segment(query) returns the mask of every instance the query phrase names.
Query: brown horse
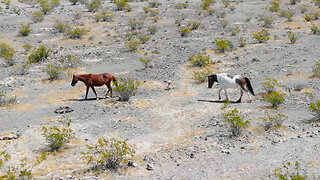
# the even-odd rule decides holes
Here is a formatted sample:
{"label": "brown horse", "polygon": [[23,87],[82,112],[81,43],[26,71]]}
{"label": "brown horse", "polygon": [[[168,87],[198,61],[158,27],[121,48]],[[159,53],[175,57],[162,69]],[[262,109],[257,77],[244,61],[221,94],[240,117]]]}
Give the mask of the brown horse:
{"label": "brown horse", "polygon": [[111,81],[115,82],[116,81],[116,77],[113,75],[108,73],[105,73],[101,74],[89,74],[73,75],[73,80],[72,78],[71,86],[73,86],[79,81],[81,81],[87,86],[85,99],[87,99],[88,91],[90,87],[91,87],[98,100],[97,92],[96,94],[96,92],[94,88],[94,86],[101,86],[105,84],[108,88],[108,90],[106,96],[107,96],[110,91],[110,97],[112,97],[112,88],[110,83]]}

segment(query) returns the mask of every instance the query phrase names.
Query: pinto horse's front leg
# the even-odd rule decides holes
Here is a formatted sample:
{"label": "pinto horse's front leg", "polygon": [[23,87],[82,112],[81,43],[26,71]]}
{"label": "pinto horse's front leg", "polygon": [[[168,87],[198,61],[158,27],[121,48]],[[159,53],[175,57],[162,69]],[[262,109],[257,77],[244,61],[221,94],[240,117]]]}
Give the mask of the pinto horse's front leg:
{"label": "pinto horse's front leg", "polygon": [[241,93],[240,98],[235,102],[240,103],[241,103],[242,98],[243,94],[243,89],[242,88],[240,89]]}
{"label": "pinto horse's front leg", "polygon": [[219,101],[221,98],[221,92],[223,89],[224,88],[220,88],[218,92]]}

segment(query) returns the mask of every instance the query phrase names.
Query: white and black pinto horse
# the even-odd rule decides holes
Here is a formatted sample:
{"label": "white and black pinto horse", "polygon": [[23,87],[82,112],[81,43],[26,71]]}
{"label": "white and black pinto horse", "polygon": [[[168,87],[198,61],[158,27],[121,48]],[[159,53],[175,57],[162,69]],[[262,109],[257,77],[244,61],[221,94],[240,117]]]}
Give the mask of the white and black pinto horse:
{"label": "white and black pinto horse", "polygon": [[254,92],[249,79],[247,77],[243,77],[239,75],[233,76],[230,75],[225,73],[221,73],[217,74],[213,74],[209,76],[208,77],[208,88],[212,88],[214,82],[218,82],[222,87],[219,90],[219,101],[221,98],[220,92],[223,90],[225,91],[226,99],[228,102],[228,98],[227,89],[230,88],[239,88],[240,86],[241,91],[241,95],[237,102],[238,103],[240,103],[243,95],[243,91],[245,91],[249,94],[248,95],[251,103],[251,98],[250,93],[255,96]]}

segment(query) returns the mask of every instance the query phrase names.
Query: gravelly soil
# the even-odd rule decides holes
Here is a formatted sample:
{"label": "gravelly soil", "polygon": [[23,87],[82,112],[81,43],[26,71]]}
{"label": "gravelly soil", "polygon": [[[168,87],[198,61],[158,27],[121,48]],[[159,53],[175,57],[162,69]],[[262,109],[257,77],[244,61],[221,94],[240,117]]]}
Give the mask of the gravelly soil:
{"label": "gravelly soil", "polygon": [[[12,1],[9,9],[0,10],[0,41],[11,45],[16,51],[15,57],[17,64],[9,67],[4,64],[0,67],[0,81],[1,91],[6,92],[8,96],[16,96],[17,103],[6,107],[1,107],[0,116],[0,134],[19,131],[22,136],[17,139],[0,141],[2,148],[7,150],[12,157],[9,163],[16,166],[25,156],[30,164],[46,149],[45,141],[41,135],[41,125],[51,125],[53,120],[63,116],[73,119],[71,127],[77,135],[59,152],[51,153],[45,161],[33,168],[34,179],[70,179],[75,178],[86,179],[259,179],[269,175],[285,161],[299,161],[310,177],[319,175],[319,121],[309,121],[314,118],[308,109],[310,99],[304,92],[312,92],[317,100],[319,89],[319,79],[312,76],[312,69],[319,60],[320,54],[320,36],[311,34],[310,28],[312,24],[319,24],[319,20],[315,20],[311,23],[304,20],[299,8],[306,7],[309,12],[320,11],[311,0],[302,1],[295,5],[289,5],[287,1],[282,1],[281,8],[294,11],[293,22],[288,22],[276,13],[272,13],[267,9],[269,1],[230,2],[236,9],[225,8],[220,1],[211,6],[215,12],[212,16],[199,15],[200,9],[200,1],[189,2],[188,8],[180,10],[173,8],[179,1],[169,1],[161,0],[162,5],[158,8],[160,20],[156,23],[151,22],[149,15],[140,31],[147,33],[147,27],[152,25],[158,28],[156,34],[136,52],[128,52],[125,48],[125,34],[129,29],[128,22],[130,18],[143,18],[145,14],[141,7],[147,6],[149,2],[129,2],[133,10],[130,12],[114,10],[114,5],[108,1],[103,2],[103,7],[111,9],[115,16],[114,22],[95,22],[93,13],[88,12],[84,4],[71,5],[68,1],[63,1],[46,16],[42,22],[31,24],[32,32],[27,38],[18,35],[19,27],[22,22],[31,22],[31,13],[39,9],[38,5],[23,3]],[[206,83],[198,84],[192,79],[194,71],[200,70],[188,64],[188,58],[194,54],[206,52],[215,64],[210,67],[215,72],[226,72],[249,77],[257,95],[251,104],[245,93],[243,103],[231,103],[227,109],[221,109],[224,103],[218,101],[218,85],[214,85],[213,89],[208,89]],[[124,168],[117,173],[107,172],[99,174],[89,171],[90,167],[81,158],[81,152],[86,149],[86,144],[95,142],[99,137],[123,139],[127,138],[136,151],[134,161],[138,163],[138,167]],[[96,88],[101,100],[90,99],[84,102],[85,86],[80,82],[74,87],[70,86],[72,73],[112,73],[119,77],[136,79],[142,82],[138,92],[129,102],[118,102],[118,97],[104,98],[106,87]],[[276,111],[288,117],[280,128],[264,132],[261,116],[272,110],[267,103],[260,100],[263,94],[261,83],[268,77],[277,79],[281,85],[280,90],[286,93],[285,102]],[[42,69],[51,62],[55,62],[71,53],[84,62],[82,67],[70,69],[63,79],[50,82]],[[41,43],[51,48],[51,56],[44,62],[30,66],[26,75],[19,75],[21,65],[26,61],[29,54],[22,47],[26,42],[37,48]],[[239,109],[246,119],[250,119],[252,125],[238,137],[231,137],[230,127],[222,120],[222,114],[234,108]],[[57,32],[54,28],[56,20],[62,20],[67,23],[82,25],[91,31],[81,40],[72,40]],[[251,34],[263,29],[263,18],[268,15],[274,19],[273,27],[268,29],[272,39],[264,43],[258,44]],[[201,27],[182,38],[174,21],[179,18],[186,18],[181,22],[186,25],[189,20],[201,21]],[[217,53],[214,42],[216,38],[230,39],[237,48],[231,52]],[[290,30],[298,34],[300,39],[291,45],[286,33]],[[53,112],[61,106],[69,106],[74,111],[61,115]],[[151,58],[153,67],[145,69],[140,60],[141,56]],[[239,90],[228,90],[231,101],[239,97]],[[234,27],[240,27],[240,35],[232,36],[229,30]],[[239,36],[247,38],[247,46],[239,47]],[[165,91],[168,79],[173,81],[173,89]],[[146,170],[147,162],[155,168],[151,171]],[[226,18],[217,17],[222,12],[226,12]],[[76,13],[82,14],[80,19],[74,18]],[[222,24],[227,19],[228,25],[224,28]],[[94,95],[90,90],[89,97],[93,99]],[[13,9],[20,10],[16,14]]]}

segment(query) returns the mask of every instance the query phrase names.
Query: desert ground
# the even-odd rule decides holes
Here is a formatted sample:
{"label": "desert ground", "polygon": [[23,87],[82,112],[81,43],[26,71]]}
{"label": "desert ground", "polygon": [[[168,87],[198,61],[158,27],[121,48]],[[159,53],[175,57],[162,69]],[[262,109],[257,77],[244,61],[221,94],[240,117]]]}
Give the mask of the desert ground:
{"label": "desert ground", "polygon": [[[14,64],[9,65],[0,56],[0,84],[3,101],[12,98],[15,102],[3,103],[0,109],[0,152],[7,152],[12,157],[0,167],[0,176],[6,174],[10,166],[21,167],[20,162],[25,161],[25,167],[31,171],[33,179],[215,179],[277,179],[274,175],[275,169],[282,167],[285,162],[299,162],[302,174],[306,174],[307,179],[317,179],[320,175],[320,123],[309,109],[309,104],[319,98],[320,82],[313,72],[320,59],[320,31],[314,34],[311,30],[312,26],[320,27],[320,20],[316,18],[306,21],[306,14],[320,13],[319,6],[313,0],[301,0],[294,4],[287,0],[280,0],[280,10],[274,13],[270,9],[272,1],[263,0],[255,1],[217,1],[205,9],[201,6],[203,1],[195,0],[184,1],[172,0],[145,1],[141,0],[127,1],[131,9],[118,10],[114,1],[105,0],[101,2],[101,8],[94,12],[87,9],[86,1],[78,2],[74,5],[69,1],[62,0],[49,11],[41,22],[34,20],[34,12],[42,10],[39,2],[31,0],[20,1],[13,0],[0,2],[0,42],[14,48]],[[94,171],[91,164],[84,161],[82,153],[87,150],[87,145],[95,143],[102,137],[107,139],[113,138],[121,140],[128,139],[128,143],[136,152],[131,160],[136,167],[123,165],[116,171]],[[113,97],[106,97],[107,86],[97,87],[98,101],[90,88],[87,101],[84,99],[86,88],[82,82],[78,82],[73,88],[70,84],[73,74],[86,74],[112,73],[118,78],[129,78],[140,82],[137,93],[126,102],[120,101],[116,91]],[[225,103],[223,90],[221,102],[218,98],[218,92],[220,85],[216,83],[209,90],[207,81],[198,83],[194,77],[196,73],[207,69],[212,73],[227,73],[248,77],[256,95],[251,103],[246,92],[243,96],[242,103],[235,103],[241,93],[239,89],[228,89],[230,104]],[[58,118],[72,119],[70,127],[76,135],[56,152],[49,151],[41,127],[55,125]],[[266,77],[278,80],[277,91],[284,93],[284,102],[275,109],[268,102],[261,100],[265,95],[262,82],[266,82]],[[223,115],[236,108],[250,124],[239,136],[232,136],[230,125],[223,119]],[[82,62],[75,67],[64,67],[58,79],[50,80],[46,71],[47,65],[60,63],[69,55]],[[86,29],[86,34],[79,38],[73,38],[57,30],[57,20],[69,25]],[[287,117],[280,126],[265,130],[263,118],[267,113],[281,113]],[[24,68],[31,54],[42,44],[49,48],[49,56],[37,63],[30,63]],[[200,53],[208,55],[212,61],[207,67],[195,67],[187,60],[192,56]],[[149,40],[141,44],[134,45],[133,49],[128,48],[128,35],[135,32],[150,36]],[[224,52],[219,51],[216,39],[230,40],[234,47]],[[269,40],[261,43],[254,38],[253,33],[268,29]],[[184,36],[180,30],[191,22],[200,22],[200,26]],[[102,21],[97,19],[97,13],[108,12],[113,14],[112,20]],[[27,36],[20,35],[21,25],[29,22],[31,31]],[[58,108],[67,106],[73,111],[60,114],[55,112]],[[282,10],[294,13],[291,20],[280,15]],[[35,166],[38,157],[44,152],[48,152],[45,160]],[[292,43],[287,35],[289,31],[297,35],[297,41]],[[140,58],[151,59],[147,67],[141,62]],[[265,16],[273,20],[269,26],[265,25]],[[149,27],[156,27],[156,32],[150,33]],[[136,20],[137,27],[133,27],[132,20]],[[183,3],[187,4],[186,8],[181,7]],[[168,81],[172,82],[168,90]],[[243,45],[241,38],[246,40]]]}

